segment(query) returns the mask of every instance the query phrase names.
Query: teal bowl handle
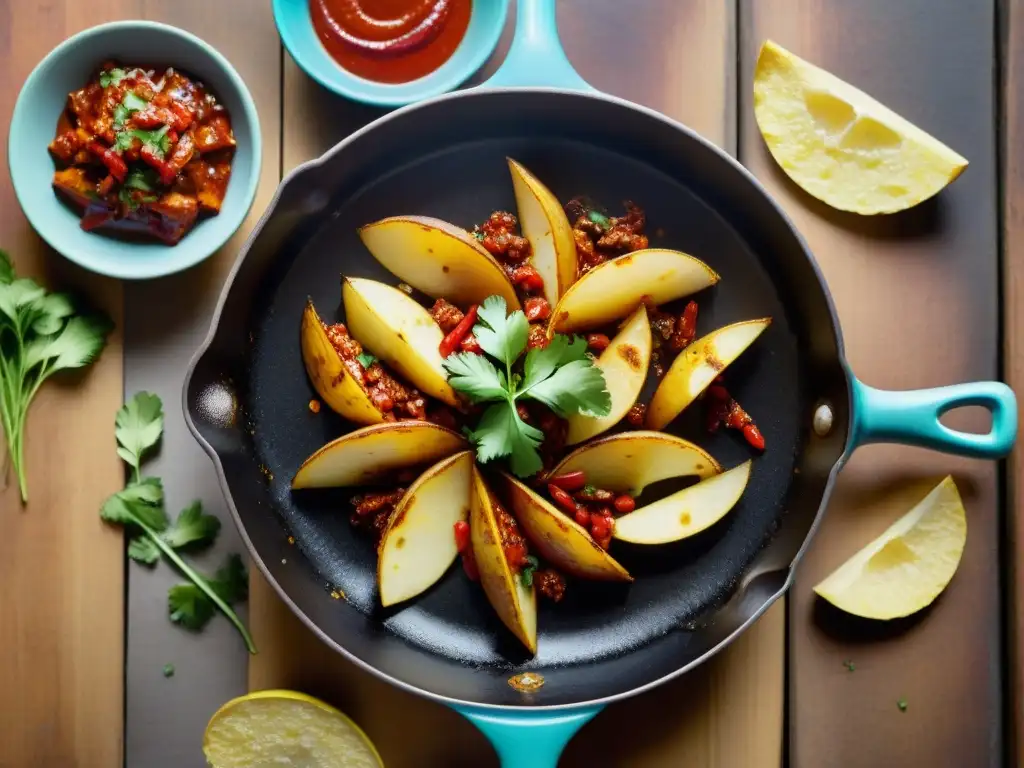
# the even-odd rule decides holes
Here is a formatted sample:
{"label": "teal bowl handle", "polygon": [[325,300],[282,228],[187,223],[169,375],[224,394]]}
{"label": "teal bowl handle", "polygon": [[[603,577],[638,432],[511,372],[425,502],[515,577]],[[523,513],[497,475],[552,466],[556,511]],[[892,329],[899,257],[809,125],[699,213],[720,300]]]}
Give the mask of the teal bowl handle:
{"label": "teal bowl handle", "polygon": [[[905,391],[886,391],[873,388],[853,378],[853,426],[851,434],[851,448],[868,443],[891,442],[909,444],[976,458],[995,459],[1008,455],[1014,444],[1017,430],[1017,407],[1015,395],[1007,385],[999,382],[977,382],[929,389]],[[952,429],[942,424],[939,419],[946,411],[965,406],[982,406],[992,413],[992,427],[987,434],[966,433]]]}
{"label": "teal bowl handle", "polygon": [[572,736],[601,710],[600,705],[550,713],[521,710],[495,711],[456,706],[456,711],[468,718],[490,740],[500,759],[501,768],[556,768],[561,753]]}
{"label": "teal bowl handle", "polygon": [[565,55],[558,36],[556,19],[555,0],[519,0],[514,38],[506,58],[492,77],[483,84],[485,88],[534,86],[563,88],[579,91],[590,92],[595,91],[574,69]]}

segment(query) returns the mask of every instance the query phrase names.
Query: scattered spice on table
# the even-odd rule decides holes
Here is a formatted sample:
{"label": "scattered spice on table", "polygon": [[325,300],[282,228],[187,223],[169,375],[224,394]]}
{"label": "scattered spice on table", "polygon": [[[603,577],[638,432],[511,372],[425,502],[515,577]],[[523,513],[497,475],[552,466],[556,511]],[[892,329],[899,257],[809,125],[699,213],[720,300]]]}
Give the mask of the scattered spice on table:
{"label": "scattered spice on table", "polygon": [[908,706],[906,699],[902,698],[898,700],[897,705],[900,711],[905,712]]}
{"label": "scattered spice on table", "polygon": [[849,672],[853,672],[856,668],[855,663],[851,660],[844,660],[843,664]]}

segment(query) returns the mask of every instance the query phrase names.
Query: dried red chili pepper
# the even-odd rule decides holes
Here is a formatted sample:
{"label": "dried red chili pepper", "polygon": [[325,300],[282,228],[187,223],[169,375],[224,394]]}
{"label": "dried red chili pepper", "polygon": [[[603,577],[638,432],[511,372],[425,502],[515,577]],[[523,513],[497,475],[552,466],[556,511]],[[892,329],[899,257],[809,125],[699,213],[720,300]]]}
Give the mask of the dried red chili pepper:
{"label": "dried red chili pepper", "polygon": [[565,511],[571,515],[575,515],[577,507],[576,503],[569,493],[554,484],[548,483],[548,491],[553,500]]}
{"label": "dried red chili pepper", "polygon": [[470,525],[465,521],[459,521],[454,524],[453,529],[456,546],[459,553],[464,553],[470,545]]}
{"label": "dried red chili pepper", "polygon": [[460,345],[463,340],[470,334],[471,330],[477,319],[478,305],[474,305],[469,308],[464,317],[452,331],[444,338],[439,346],[439,351],[442,358],[446,358],[452,354]]}
{"label": "dried red chili pepper", "polygon": [[603,352],[610,344],[610,340],[607,335],[599,333],[593,333],[589,334],[586,334],[585,339],[589,348],[596,352]]}
{"label": "dried red chili pepper", "polygon": [[742,432],[743,436],[751,446],[757,450],[761,451],[765,451],[765,441],[757,426],[753,423],[749,423],[743,427]]}
{"label": "dried red chili pepper", "polygon": [[670,348],[677,352],[683,349],[693,342],[696,336],[696,325],[698,309],[698,304],[694,301],[690,301],[686,306],[677,323],[675,331],[670,342]]}
{"label": "dried red chili pepper", "polygon": [[551,477],[548,482],[552,485],[566,491],[573,491],[581,489],[586,485],[586,474],[582,469]]}

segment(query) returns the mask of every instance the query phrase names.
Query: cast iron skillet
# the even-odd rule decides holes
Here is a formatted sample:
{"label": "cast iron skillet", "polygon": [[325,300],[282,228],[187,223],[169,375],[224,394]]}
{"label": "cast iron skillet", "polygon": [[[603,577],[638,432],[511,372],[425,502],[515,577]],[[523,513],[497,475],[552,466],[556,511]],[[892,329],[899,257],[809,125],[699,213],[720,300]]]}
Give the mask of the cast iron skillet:
{"label": "cast iron skillet", "polygon": [[[919,392],[883,392],[865,386],[848,371],[833,305],[812,256],[786,216],[740,165],[690,130],[652,111],[592,91],[571,68],[557,43],[553,0],[520,1],[517,34],[506,62],[485,89],[453,94],[385,116],[289,174],[245,246],[221,297],[209,336],[190,367],[183,392],[186,420],[217,468],[233,516],[256,563],[284,600],[324,641],[385,680],[460,709],[492,739],[506,766],[553,766],[567,739],[606,703],[644,690],[700,664],[757,619],[788,587],[845,457],[860,443],[896,440],[989,459],[1007,454],[1016,436],[1016,402],[1010,389],[999,383],[977,383]],[[291,494],[289,481],[305,456],[351,427],[330,413],[311,416],[306,405],[314,394],[300,361],[299,316],[309,295],[327,318],[340,306],[340,274],[396,281],[376,263],[355,235],[359,225],[394,214],[428,214],[467,226],[514,204],[505,156],[520,160],[564,199],[584,193],[611,206],[631,198],[647,209],[654,244],[677,248],[703,259],[723,277],[719,285],[700,296],[700,333],[733,321],[770,315],[774,324],[730,370],[730,386],[762,427],[768,446],[740,503],[725,520],[691,541],[640,551],[616,544],[615,554],[638,579],[627,588],[573,583],[562,605],[541,608],[538,655],[530,659],[495,617],[480,589],[455,568],[429,593],[395,610],[380,610],[375,595],[375,552],[349,529],[345,497],[331,493]],[[699,441],[728,468],[749,457],[749,450],[732,435],[707,436],[683,415],[672,428]],[[956,433],[937,421],[944,411],[970,403],[991,409],[994,423],[988,435]],[[520,694],[506,680],[523,669],[541,671],[547,682],[537,693]],[[331,599],[330,587],[341,588],[347,600]],[[290,532],[304,558],[285,542]]]}

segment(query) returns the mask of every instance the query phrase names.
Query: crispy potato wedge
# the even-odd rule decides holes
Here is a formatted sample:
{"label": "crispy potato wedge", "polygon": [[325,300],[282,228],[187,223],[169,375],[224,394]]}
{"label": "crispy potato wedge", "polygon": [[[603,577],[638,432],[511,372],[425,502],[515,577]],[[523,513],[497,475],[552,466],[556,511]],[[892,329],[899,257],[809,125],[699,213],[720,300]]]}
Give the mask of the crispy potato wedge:
{"label": "crispy potato wedge", "polygon": [[482,587],[502,622],[533,654],[537,652],[537,608],[535,587],[524,587],[521,580],[510,568],[504,553],[490,494],[479,471],[474,465],[472,475],[471,511],[470,515],[471,541]]}
{"label": "crispy potato wedge", "polygon": [[442,460],[429,468],[410,486],[390,517],[380,543],[377,573],[378,588],[382,605],[386,607],[407,600],[424,592],[442,577],[458,555],[454,534],[454,524],[469,518],[470,488],[474,459],[474,451],[468,450]]}
{"label": "crispy potato wedge", "polygon": [[384,415],[372,402],[360,383],[352,378],[344,367],[340,356],[328,338],[325,328],[312,302],[308,301],[301,320],[300,341],[303,361],[308,375],[319,396],[330,408],[349,420],[364,425],[384,422]]}
{"label": "crispy potato wedge", "polygon": [[699,446],[676,436],[654,431],[628,431],[605,437],[582,446],[564,458],[550,473],[552,477],[580,470],[586,472],[587,482],[597,487],[638,497],[649,484],[676,477],[695,476],[704,479],[718,474],[722,469],[717,461]]}
{"label": "crispy potato wedge", "polygon": [[347,326],[352,336],[360,341],[364,348],[383,361],[422,392],[453,406],[460,405],[459,397],[448,383],[439,349],[444,336],[440,328],[428,311],[413,299],[398,289],[380,282],[361,278],[345,278],[342,291]]}
{"label": "crispy potato wedge", "polygon": [[770,324],[771,317],[739,322],[721,328],[693,342],[678,355],[657,388],[647,411],[645,426],[652,430],[661,430],[698,397],[714,380],[729,365],[762,334]]}
{"label": "crispy potato wedge", "polygon": [[468,448],[468,442],[456,432],[429,422],[406,420],[387,422],[358,429],[326,444],[309,457],[300,467],[292,482],[292,489],[360,486],[382,480],[400,469],[430,464]]}
{"label": "crispy potato wedge", "polygon": [[469,232],[442,220],[420,216],[389,217],[367,225],[358,230],[363,242],[379,262],[402,281],[434,298],[444,298],[464,309],[473,304],[478,304],[491,295],[501,295],[511,311],[521,307],[513,287],[502,267]]}
{"label": "crispy potato wedge", "polygon": [[601,548],[586,530],[520,481],[505,473],[500,473],[501,495],[509,504],[512,511],[529,541],[545,560],[566,573],[581,579],[608,581],[633,581],[631,575],[607,552]]}
{"label": "crispy potato wedge", "polygon": [[631,314],[646,296],[657,305],[687,296],[718,282],[719,275],[700,260],[681,252],[663,249],[645,249],[624,255],[601,264],[585,274],[569,288],[554,307],[549,324],[549,332],[566,332],[586,330],[605,325]]}
{"label": "crispy potato wedge", "polygon": [[638,544],[661,544],[684,539],[708,528],[726,515],[740,499],[749,479],[752,461],[748,460],[741,465],[663,498],[618,518],[615,523],[613,536],[617,539]]}
{"label": "crispy potato wedge", "polygon": [[532,249],[531,263],[537,269],[544,281],[544,296],[553,308],[575,280],[577,269],[577,253],[571,225],[558,198],[522,165],[509,157],[508,163],[512,178],[518,214],[523,236],[530,242]]}
{"label": "crispy potato wedge", "polygon": [[597,359],[596,366],[602,371],[611,399],[611,410],[607,416],[597,417],[573,414],[568,417],[566,445],[573,445],[605,432],[622,420],[641,394],[647,376],[652,350],[652,336],[645,304],[640,304]]}

